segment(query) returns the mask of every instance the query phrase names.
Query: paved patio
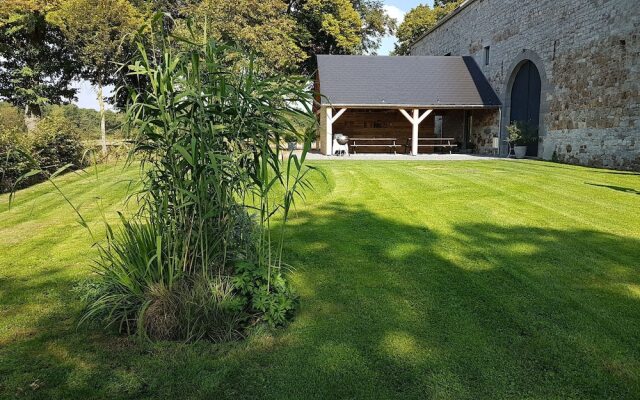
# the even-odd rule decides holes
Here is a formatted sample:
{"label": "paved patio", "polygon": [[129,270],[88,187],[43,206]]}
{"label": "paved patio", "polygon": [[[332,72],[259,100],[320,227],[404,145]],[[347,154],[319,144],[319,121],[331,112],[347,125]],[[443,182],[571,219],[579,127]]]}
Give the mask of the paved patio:
{"label": "paved patio", "polygon": [[345,161],[349,160],[388,161],[466,161],[489,160],[503,159],[505,157],[491,156],[485,156],[465,154],[420,154],[416,156],[401,154],[359,154],[347,156],[326,156],[316,152],[308,154],[307,160],[328,160]]}

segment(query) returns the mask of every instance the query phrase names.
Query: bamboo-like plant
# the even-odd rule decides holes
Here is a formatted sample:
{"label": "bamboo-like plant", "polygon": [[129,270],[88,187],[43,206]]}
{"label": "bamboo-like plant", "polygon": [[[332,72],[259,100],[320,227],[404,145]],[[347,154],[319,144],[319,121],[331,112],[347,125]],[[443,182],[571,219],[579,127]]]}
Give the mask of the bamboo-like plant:
{"label": "bamboo-like plant", "polygon": [[[127,110],[128,127],[133,144],[130,160],[141,160],[142,190],[137,194],[141,207],[135,222],[124,221],[124,233],[109,236],[111,243],[103,248],[98,269],[108,288],[90,303],[87,316],[106,316],[107,323],[118,323],[121,330],[144,332],[149,320],[148,312],[158,309],[157,292],[178,298],[161,304],[176,304],[184,297],[180,292],[191,290],[188,282],[210,279],[218,282],[235,282],[236,294],[245,297],[243,311],[254,320],[262,318],[275,325],[284,322],[293,307],[293,299],[281,272],[282,265],[283,233],[274,239],[272,221],[275,216],[283,228],[296,199],[310,186],[306,178],[311,168],[303,166],[310,144],[308,140],[301,155],[290,154],[286,158],[280,147],[283,138],[299,131],[294,122],[316,123],[311,108],[313,97],[306,78],[262,74],[250,55],[239,47],[208,40],[204,42],[167,36],[160,29],[153,42],[138,43],[138,54],[128,67],[129,74],[145,83],[138,88],[120,88],[129,91],[131,100]],[[190,331],[207,332],[193,327],[192,321],[186,321]],[[160,17],[156,17],[154,26],[162,26]],[[128,252],[146,253],[132,256]]]}

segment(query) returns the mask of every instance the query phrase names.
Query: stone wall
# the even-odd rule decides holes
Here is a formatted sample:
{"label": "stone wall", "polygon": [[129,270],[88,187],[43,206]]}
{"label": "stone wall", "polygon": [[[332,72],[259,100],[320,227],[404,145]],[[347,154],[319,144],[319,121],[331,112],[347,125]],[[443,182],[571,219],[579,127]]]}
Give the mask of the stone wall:
{"label": "stone wall", "polygon": [[499,112],[495,110],[472,110],[471,136],[471,140],[475,147],[475,152],[479,154],[488,155],[494,155],[497,150],[493,148],[493,137],[499,137],[499,128],[500,124],[499,117]]}
{"label": "stone wall", "polygon": [[[511,82],[520,65],[530,59],[539,69],[542,82],[540,132],[542,138],[538,154],[544,158],[585,165],[626,169],[640,169],[640,3],[634,0],[471,0],[463,8],[415,44],[412,51],[412,55],[472,55],[482,69],[504,104],[503,113],[503,126],[509,123]],[[484,48],[490,46],[489,65],[485,65]]]}

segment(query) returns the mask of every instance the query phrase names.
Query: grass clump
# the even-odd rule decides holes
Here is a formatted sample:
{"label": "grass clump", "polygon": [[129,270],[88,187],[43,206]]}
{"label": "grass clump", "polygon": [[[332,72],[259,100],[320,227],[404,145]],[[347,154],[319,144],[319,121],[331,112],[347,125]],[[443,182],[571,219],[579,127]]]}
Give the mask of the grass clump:
{"label": "grass clump", "polygon": [[118,234],[109,229],[107,244],[102,246],[98,263],[100,293],[89,301],[84,319],[97,319],[121,331],[157,339],[198,340],[229,340],[239,337],[247,326],[263,322],[273,326],[283,325],[291,316],[297,300],[283,273],[282,248],[282,230],[276,236],[270,222],[275,216],[284,222],[297,197],[309,186],[306,176],[310,169],[303,166],[306,149],[300,157],[292,154],[285,160],[279,145],[286,136],[299,133],[293,121],[315,122],[308,105],[312,99],[306,79],[262,74],[252,61],[252,56],[234,46],[172,38],[160,33],[153,42],[140,43],[138,55],[128,67],[130,73],[141,85],[120,89],[129,91],[131,100],[127,112],[127,124],[133,143],[131,158],[141,160],[142,188],[137,197],[141,212],[130,218],[122,217],[122,227]]}

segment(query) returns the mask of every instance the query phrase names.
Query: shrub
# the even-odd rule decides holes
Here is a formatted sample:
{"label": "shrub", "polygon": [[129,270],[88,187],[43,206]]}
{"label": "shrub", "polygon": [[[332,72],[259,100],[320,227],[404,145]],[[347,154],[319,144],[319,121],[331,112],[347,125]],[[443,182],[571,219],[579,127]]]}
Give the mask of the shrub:
{"label": "shrub", "polygon": [[26,127],[24,123],[24,116],[19,109],[6,102],[0,102],[0,132],[16,131],[17,132],[26,132]]}
{"label": "shrub", "polygon": [[[316,121],[310,109],[300,109],[300,105],[311,105],[312,98],[306,78],[262,74],[242,49],[209,41],[199,44],[193,39],[174,43],[170,37],[150,35],[161,40],[149,46],[149,51],[141,44],[140,53],[129,67],[130,75],[149,82],[147,89],[139,91],[134,87],[124,88],[132,95],[127,112],[128,133],[135,143],[129,159],[141,159],[142,189],[139,196],[141,212],[130,220],[124,219],[119,234],[109,234],[97,264],[101,295],[90,302],[83,319],[97,319],[122,331],[156,339],[207,340],[227,340],[240,337],[245,328],[253,324],[283,325],[292,315],[297,301],[282,271],[283,230],[290,208],[308,186],[306,175],[311,169],[303,166],[309,142],[300,157],[293,155],[284,162],[279,145],[286,136],[298,133],[291,120]],[[279,218],[281,228],[275,231],[271,221],[275,217]]]}
{"label": "shrub", "polygon": [[[80,108],[73,104],[67,104],[65,105],[54,105],[43,108],[43,113],[45,117],[61,110],[66,118],[70,121],[77,130],[80,136],[83,141],[95,141],[101,138],[100,126],[101,122],[99,112],[92,109]],[[107,110],[105,112],[105,124],[107,139],[121,138],[121,130],[124,118],[122,114]]]}
{"label": "shrub", "polygon": [[0,193],[6,192],[28,186],[41,180],[41,177],[34,175],[28,177],[24,177],[33,167],[31,162],[27,156],[30,152],[30,144],[25,133],[15,129],[0,130]]}
{"label": "shrub", "polygon": [[33,134],[32,145],[32,152],[43,170],[51,173],[66,165],[70,164],[72,169],[82,168],[85,164],[84,153],[84,148],[80,139],[80,134],[74,123],[70,119],[66,117],[62,109],[56,109],[48,116],[42,119],[38,124],[36,129]]}
{"label": "shrub", "polygon": [[[82,168],[86,163],[84,159],[84,149],[77,130],[69,119],[61,112],[54,112],[40,121],[34,131],[27,133],[25,128],[17,120],[0,126],[0,180],[0,192],[4,192],[19,189],[44,180],[48,174],[52,174],[59,169],[66,166],[70,169]],[[42,173],[35,174],[30,171],[38,171]],[[9,127],[17,123],[19,126]]]}
{"label": "shrub", "polygon": [[234,286],[243,295],[248,299],[251,299],[251,303],[246,305],[249,312],[257,315],[261,315],[264,320],[272,326],[276,326],[284,324],[292,316],[297,304],[298,298],[291,288],[287,280],[279,269],[270,270],[253,263],[239,261],[235,266]]}

